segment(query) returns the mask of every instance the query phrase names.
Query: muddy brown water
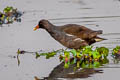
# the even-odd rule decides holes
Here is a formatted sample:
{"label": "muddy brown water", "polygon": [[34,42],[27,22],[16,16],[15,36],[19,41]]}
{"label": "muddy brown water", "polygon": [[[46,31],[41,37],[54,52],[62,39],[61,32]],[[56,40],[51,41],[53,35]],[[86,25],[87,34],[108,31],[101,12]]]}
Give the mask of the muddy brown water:
{"label": "muddy brown water", "polygon": [[[23,11],[26,13],[21,17],[23,22],[19,23],[15,22],[15,23],[8,25],[3,25],[3,27],[0,27],[0,80],[34,80],[34,76],[41,78],[50,76],[49,74],[55,71],[57,66],[59,67],[60,63],[58,58],[57,56],[48,60],[46,60],[44,56],[38,59],[35,59],[35,55],[29,54],[20,55],[20,59],[21,63],[18,67],[17,60],[17,59],[13,57],[16,56],[17,49],[20,48],[21,50],[32,51],[30,52],[38,51],[42,50],[47,52],[63,48],[65,49],[65,47],[60,44],[52,38],[50,36],[45,30],[38,30],[34,33],[33,28],[37,24],[40,19],[46,19],[50,20],[53,24],[58,25],[62,25],[70,23],[83,25],[89,28],[96,30],[103,30],[103,34],[99,36],[104,38],[109,39],[98,43],[92,44],[97,47],[104,46],[112,50],[115,46],[120,45],[120,1],[118,0],[35,0],[37,1],[31,0],[0,0],[0,11],[1,11],[7,6],[12,6],[18,8],[18,10]],[[113,79],[119,80],[120,68],[120,64],[113,64],[112,57],[109,55],[110,64],[106,64],[106,68],[101,68],[98,70],[84,70],[86,71],[79,73],[84,77],[77,76],[73,78],[72,79],[79,80],[115,80]],[[62,74],[59,74],[59,69],[57,73],[53,73],[52,77],[57,76],[62,76]],[[88,73],[85,74],[84,72],[91,72],[93,71],[93,73],[90,73],[91,75]],[[68,74],[69,79],[68,80],[72,78]],[[99,74],[99,70],[103,72]],[[61,79],[65,79],[67,78],[63,78]]]}

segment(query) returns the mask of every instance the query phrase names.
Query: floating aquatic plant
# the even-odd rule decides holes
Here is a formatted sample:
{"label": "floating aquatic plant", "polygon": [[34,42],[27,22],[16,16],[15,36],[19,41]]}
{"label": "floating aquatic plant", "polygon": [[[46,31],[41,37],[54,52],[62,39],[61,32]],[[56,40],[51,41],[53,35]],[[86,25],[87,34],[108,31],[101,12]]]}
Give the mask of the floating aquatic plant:
{"label": "floating aquatic plant", "polygon": [[115,56],[116,54],[120,55],[120,46],[117,46],[113,49],[112,54],[113,55]]}
{"label": "floating aquatic plant", "polygon": [[26,51],[18,49],[17,54],[22,54],[26,53]]}
{"label": "floating aquatic plant", "polygon": [[[69,51],[64,51],[64,55],[61,55],[60,53],[60,58],[61,60],[59,61],[63,61],[65,64],[65,66],[63,67],[68,68],[71,62],[72,65],[73,64],[77,64],[77,67],[88,68],[95,67],[99,67],[101,63],[103,64],[104,62],[104,64],[108,62],[107,57],[109,52],[109,50],[107,48],[103,47],[97,48],[94,50],[93,51],[92,46],[87,46],[82,49],[78,50],[73,49]],[[69,59],[73,58],[73,60],[72,61]],[[72,55],[70,58],[71,53]],[[106,60],[107,60],[107,61],[103,61]]]}
{"label": "floating aquatic plant", "polygon": [[120,59],[120,46],[116,46],[112,51],[112,55],[111,55],[113,58],[113,60],[115,64],[119,63]]}
{"label": "floating aquatic plant", "polygon": [[[46,53],[41,53],[35,52],[36,56],[36,59],[42,56],[45,56],[47,60],[48,59],[49,59],[53,57],[59,53],[59,58],[61,62],[64,62],[64,68],[69,68],[70,65],[75,64],[76,64],[76,68],[80,68],[78,67],[85,68],[98,68],[98,67],[103,65],[104,64],[108,63],[109,61],[107,58],[109,51],[109,49],[104,47],[98,47],[95,49],[94,50],[92,46],[85,46],[87,47],[83,47],[82,49],[74,50],[76,49],[66,50],[62,50],[64,49],[59,50]],[[28,53],[28,51],[23,51],[24,50],[20,51],[19,48],[17,52],[19,54],[24,54],[26,52]]]}
{"label": "floating aquatic plant", "polygon": [[23,13],[17,10],[17,8],[13,8],[12,6],[6,6],[8,7],[4,8],[3,12],[0,12],[0,25],[5,24],[13,23],[14,21],[21,22],[21,18],[20,18]]}
{"label": "floating aquatic plant", "polygon": [[63,49],[61,49],[59,50],[50,52],[44,53],[40,53],[36,52],[36,59],[40,57],[41,56],[46,56],[46,59],[48,59],[55,56],[56,54],[63,51]]}

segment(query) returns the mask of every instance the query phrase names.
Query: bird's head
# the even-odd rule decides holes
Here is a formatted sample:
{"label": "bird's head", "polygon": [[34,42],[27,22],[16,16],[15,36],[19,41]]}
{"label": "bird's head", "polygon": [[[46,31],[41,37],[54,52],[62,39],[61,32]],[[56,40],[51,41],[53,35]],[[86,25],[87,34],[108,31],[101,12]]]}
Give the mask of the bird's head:
{"label": "bird's head", "polygon": [[48,20],[47,20],[44,19],[40,20],[38,24],[34,29],[34,31],[40,28],[45,29],[47,29],[48,28],[50,23],[49,22]]}

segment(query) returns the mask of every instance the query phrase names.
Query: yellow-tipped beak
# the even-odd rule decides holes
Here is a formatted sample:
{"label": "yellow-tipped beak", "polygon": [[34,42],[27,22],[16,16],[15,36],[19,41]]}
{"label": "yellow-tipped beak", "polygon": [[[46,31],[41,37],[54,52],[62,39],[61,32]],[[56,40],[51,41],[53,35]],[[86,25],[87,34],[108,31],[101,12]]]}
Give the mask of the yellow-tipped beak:
{"label": "yellow-tipped beak", "polygon": [[39,29],[39,28],[38,24],[33,30],[35,31],[35,30]]}
{"label": "yellow-tipped beak", "polygon": [[34,31],[38,29],[36,28],[33,29]]}

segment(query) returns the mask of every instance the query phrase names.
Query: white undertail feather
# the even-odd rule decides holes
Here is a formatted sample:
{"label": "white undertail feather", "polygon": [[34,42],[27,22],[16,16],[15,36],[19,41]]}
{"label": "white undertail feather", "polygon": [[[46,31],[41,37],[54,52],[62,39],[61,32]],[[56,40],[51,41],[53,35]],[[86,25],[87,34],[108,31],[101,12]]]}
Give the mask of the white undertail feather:
{"label": "white undertail feather", "polygon": [[96,38],[95,41],[98,42],[102,41],[104,39]]}

